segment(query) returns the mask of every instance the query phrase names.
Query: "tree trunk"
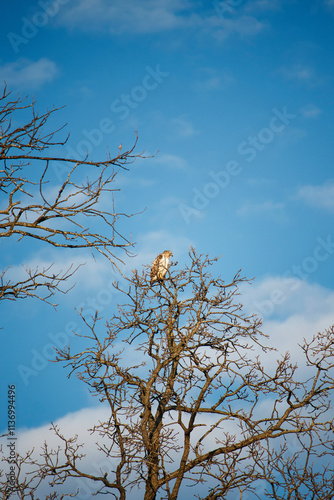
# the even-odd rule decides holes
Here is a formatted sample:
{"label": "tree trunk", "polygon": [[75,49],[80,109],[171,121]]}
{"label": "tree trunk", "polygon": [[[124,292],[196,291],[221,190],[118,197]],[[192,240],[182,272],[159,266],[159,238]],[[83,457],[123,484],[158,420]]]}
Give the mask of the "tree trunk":
{"label": "tree trunk", "polygon": [[158,487],[158,475],[156,471],[152,469],[156,468],[154,466],[148,473],[148,477],[146,481],[144,500],[155,500]]}
{"label": "tree trunk", "polygon": [[156,490],[150,484],[146,483],[146,487],[145,491],[144,500],[155,500],[156,496]]}

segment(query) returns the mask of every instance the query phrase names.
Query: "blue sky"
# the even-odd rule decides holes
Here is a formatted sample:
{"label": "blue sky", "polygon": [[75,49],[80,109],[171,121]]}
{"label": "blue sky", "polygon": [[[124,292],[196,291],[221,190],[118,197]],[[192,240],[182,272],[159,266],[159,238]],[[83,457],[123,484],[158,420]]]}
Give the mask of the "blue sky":
{"label": "blue sky", "polygon": [[[185,262],[190,245],[211,256],[224,255],[216,270],[228,279],[239,269],[255,282],[243,298],[247,308],[263,315],[265,330],[284,347],[295,351],[298,340],[333,323],[334,287],[334,177],[333,173],[334,101],[334,0],[297,1],[254,0],[217,2],[183,0],[129,1],[85,0],[38,2],[13,0],[2,7],[1,24],[0,81],[5,80],[15,94],[35,96],[39,110],[66,105],[52,120],[55,127],[68,123],[67,130],[71,134],[64,155],[81,154],[87,148],[94,159],[105,158],[108,149],[116,156],[120,142],[124,148],[133,145],[136,129],[140,138],[137,149],[155,157],[138,161],[118,175],[116,205],[120,211],[143,213],[122,223],[124,231],[132,234],[137,258],[126,260],[125,272],[148,263],[163,249],[171,249],[180,266]],[[65,340],[80,322],[74,308],[97,306],[106,318],[118,301],[109,285],[115,275],[106,262],[81,254],[60,253],[48,247],[9,240],[1,243],[2,268],[11,265],[18,274],[24,265],[53,262],[59,266],[87,261],[85,271],[78,272],[76,288],[65,297],[57,297],[59,310],[33,300],[1,304],[2,395],[6,395],[7,384],[17,384],[18,426],[27,431],[97,404],[76,380],[67,380],[67,371],[48,361],[51,343]],[[5,428],[5,414],[0,415],[0,428]],[[62,174],[54,171],[55,186]]]}

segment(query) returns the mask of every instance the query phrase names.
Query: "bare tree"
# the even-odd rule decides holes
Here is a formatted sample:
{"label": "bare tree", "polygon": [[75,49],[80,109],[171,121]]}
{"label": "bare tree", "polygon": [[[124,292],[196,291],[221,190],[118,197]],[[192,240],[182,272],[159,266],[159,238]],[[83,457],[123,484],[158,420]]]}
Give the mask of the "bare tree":
{"label": "bare tree", "polygon": [[124,500],[138,487],[137,497],[145,500],[186,498],[217,499],[238,498],[248,500],[252,498],[299,499],[327,499],[333,490],[333,414],[329,409],[334,387],[334,327],[304,342],[305,367],[300,371],[287,353],[267,368],[261,360],[269,352],[268,339],[260,330],[261,322],[257,317],[246,315],[238,298],[240,285],[247,281],[239,272],[228,282],[209,273],[216,259],[199,256],[191,249],[189,265],[178,271],[172,267],[161,284],[150,285],[148,268],[140,274],[136,270],[123,288],[115,282],[115,287],[124,297],[115,314],[104,327],[97,315],[89,321],[85,317],[86,332],[79,334],[85,348],[75,353],[68,347],[57,352],[57,360],[70,368],[69,376],[75,374],[108,409],[109,417],[92,428],[98,450],[108,466],[96,474],[82,460],[85,450],[75,437],[65,436],[57,425],[52,426],[60,441],[59,449],[51,449],[46,442],[40,456],[29,455],[18,458],[18,468],[26,474],[18,477],[15,492],[19,498],[38,498],[39,482],[48,478],[53,491],[71,493],[71,478],[85,478],[95,484],[95,492]]}
{"label": "bare tree", "polygon": [[[59,108],[53,108],[40,115],[36,110],[34,101],[27,105],[26,99],[14,98],[5,86],[0,101],[0,193],[2,198],[0,208],[0,237],[11,238],[17,237],[17,242],[29,238],[60,248],[71,249],[87,249],[98,252],[107,258],[113,266],[117,267],[122,261],[117,250],[128,250],[131,245],[130,239],[119,232],[119,218],[132,216],[115,211],[113,193],[118,190],[115,186],[115,181],[119,168],[126,169],[127,165],[143,155],[134,153],[137,137],[133,147],[126,151],[119,150],[117,157],[112,158],[108,152],[106,160],[94,161],[87,157],[79,159],[45,154],[47,149],[58,150],[66,144],[68,136],[62,141],[55,138],[63,127],[49,133],[48,121]],[[14,300],[19,298],[36,297],[46,301],[57,291],[65,292],[62,286],[76,270],[72,266],[65,270],[56,270],[52,266],[44,268],[26,268],[26,273],[21,278],[13,280],[10,276],[8,267],[0,272],[0,299]],[[66,174],[59,183],[55,184],[54,178],[56,168],[60,168]],[[109,197],[107,203],[102,204],[107,193]]]}

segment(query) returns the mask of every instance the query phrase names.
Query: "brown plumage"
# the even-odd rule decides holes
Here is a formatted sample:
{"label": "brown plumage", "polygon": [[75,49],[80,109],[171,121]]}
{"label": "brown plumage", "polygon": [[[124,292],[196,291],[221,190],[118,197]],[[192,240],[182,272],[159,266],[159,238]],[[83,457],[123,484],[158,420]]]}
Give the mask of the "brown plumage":
{"label": "brown plumage", "polygon": [[155,281],[162,281],[165,276],[167,271],[169,268],[169,260],[172,255],[173,255],[171,251],[167,250],[157,256],[155,260],[153,262],[151,268],[151,272],[150,276],[151,280],[151,284],[152,286]]}

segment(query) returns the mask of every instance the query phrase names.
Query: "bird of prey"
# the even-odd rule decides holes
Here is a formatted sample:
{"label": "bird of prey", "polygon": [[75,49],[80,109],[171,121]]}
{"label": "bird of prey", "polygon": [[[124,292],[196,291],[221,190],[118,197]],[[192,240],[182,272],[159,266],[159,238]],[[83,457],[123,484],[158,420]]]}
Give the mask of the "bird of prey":
{"label": "bird of prey", "polygon": [[169,260],[172,255],[173,255],[171,251],[167,250],[165,250],[165,251],[158,255],[153,262],[151,268],[150,279],[151,277],[151,284],[152,286],[155,281],[162,281],[166,274],[169,268]]}

